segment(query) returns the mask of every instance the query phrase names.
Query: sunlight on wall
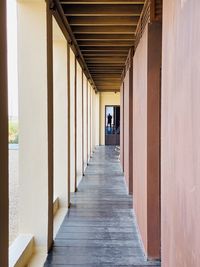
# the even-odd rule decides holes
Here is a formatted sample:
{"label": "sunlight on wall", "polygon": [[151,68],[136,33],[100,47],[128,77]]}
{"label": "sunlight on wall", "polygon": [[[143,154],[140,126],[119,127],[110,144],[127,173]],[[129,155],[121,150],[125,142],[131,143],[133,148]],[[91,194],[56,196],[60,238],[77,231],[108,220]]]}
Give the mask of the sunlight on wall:
{"label": "sunlight on wall", "polygon": [[18,81],[17,60],[17,11],[16,0],[7,0],[7,27],[8,37],[7,35],[8,41],[8,79],[9,101],[9,115],[12,119],[16,119],[18,116]]}

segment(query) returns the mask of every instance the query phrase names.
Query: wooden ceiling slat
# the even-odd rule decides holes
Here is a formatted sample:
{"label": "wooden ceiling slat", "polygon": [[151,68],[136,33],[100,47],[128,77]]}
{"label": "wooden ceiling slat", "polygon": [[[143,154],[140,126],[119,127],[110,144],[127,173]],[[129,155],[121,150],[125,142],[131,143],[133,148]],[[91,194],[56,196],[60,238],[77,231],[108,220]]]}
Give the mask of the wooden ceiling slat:
{"label": "wooden ceiling slat", "polygon": [[117,52],[115,51],[119,52],[124,51],[122,52],[127,52],[128,55],[129,47],[114,47],[110,48],[112,47],[96,46],[91,47],[89,46],[83,46],[79,49],[81,49],[81,52],[86,52],[90,51],[95,52],[93,51],[97,52],[95,51],[100,52]]}
{"label": "wooden ceiling slat", "polygon": [[98,77],[94,77],[94,81],[99,82],[104,82],[102,81],[107,82],[121,82],[121,78],[117,77],[109,77],[103,76],[105,77],[100,77],[96,76]]}
{"label": "wooden ceiling slat", "polygon": [[97,89],[101,92],[116,92],[120,91],[121,78],[130,48],[135,46],[135,35],[138,23],[144,4],[144,0],[54,0],[59,2],[63,12],[63,16],[69,26],[69,31],[73,32],[73,41],[78,45],[81,55],[84,59],[87,68]]}
{"label": "wooden ceiling slat", "polygon": [[120,86],[120,82],[116,83],[114,83],[100,82],[99,83],[97,82],[95,83],[97,87],[98,87],[102,86],[100,87],[106,86],[107,88],[107,86],[111,87],[111,86],[115,87],[119,87]]}
{"label": "wooden ceiling slat", "polygon": [[129,26],[122,26],[118,25],[117,27],[115,26],[73,26],[71,27],[74,34],[93,34],[91,33],[100,34],[134,34],[136,30],[136,26],[135,25]]}
{"label": "wooden ceiling slat", "polygon": [[64,0],[66,1],[62,0],[59,2],[62,4],[143,4],[144,2],[144,0],[123,0],[125,1],[121,0]]}
{"label": "wooden ceiling slat", "polygon": [[134,45],[134,42],[132,41],[117,41],[107,40],[95,41],[91,41],[87,40],[85,41],[78,41],[78,45],[81,46],[88,46],[95,47],[93,46],[98,46],[102,47],[100,46],[120,47],[130,47]]}
{"label": "wooden ceiling slat", "polygon": [[131,16],[131,17],[140,15],[143,7],[144,6],[140,4],[130,5],[132,4],[122,5],[116,5],[110,4],[104,5],[92,4],[80,4],[78,5],[74,4],[70,4],[68,5],[63,5],[64,14],[67,16],[117,16]]}
{"label": "wooden ceiling slat", "polygon": [[123,40],[128,40],[134,41],[135,39],[135,35],[133,34],[110,34],[112,35],[104,34],[75,34],[75,37],[77,41],[88,40],[96,41],[100,40],[116,40],[114,41]]}
{"label": "wooden ceiling slat", "polygon": [[100,61],[98,62],[103,61],[111,61],[109,60],[114,61],[119,61],[119,60],[124,62],[126,61],[126,57],[124,56],[117,56],[117,57],[110,55],[112,56],[107,56],[109,55],[105,56],[106,55],[101,56],[93,56],[89,55],[91,56],[84,56],[84,57],[87,62],[87,60]]}
{"label": "wooden ceiling slat", "polygon": [[92,53],[83,53],[85,59],[90,58],[112,58],[114,57],[126,59],[127,58],[126,54],[120,53],[104,53],[106,52],[102,53],[94,52]]}
{"label": "wooden ceiling slat", "polygon": [[73,26],[113,26],[120,26],[124,25],[129,26],[136,26],[139,20],[139,16],[131,17],[124,17],[119,15],[118,17],[115,16],[114,18],[113,16],[107,17],[103,16],[99,17],[93,17],[89,16],[85,17],[78,17],[74,16],[70,17],[67,18],[70,25]]}

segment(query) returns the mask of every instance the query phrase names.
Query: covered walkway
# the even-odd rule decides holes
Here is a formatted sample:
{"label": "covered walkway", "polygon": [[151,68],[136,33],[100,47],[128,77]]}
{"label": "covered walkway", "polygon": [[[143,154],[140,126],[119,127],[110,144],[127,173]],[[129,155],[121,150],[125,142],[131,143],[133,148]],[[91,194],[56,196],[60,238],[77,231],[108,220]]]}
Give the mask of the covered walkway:
{"label": "covered walkway", "polygon": [[78,192],[72,194],[71,201],[71,208],[62,225],[55,240],[53,248],[46,261],[45,267],[60,266],[104,267],[125,266],[160,266],[159,262],[147,262],[138,236],[137,228],[134,213],[132,209],[132,197],[128,195],[119,161],[119,155],[115,148],[111,146],[102,146],[96,148],[88,166],[84,177],[78,188]]}

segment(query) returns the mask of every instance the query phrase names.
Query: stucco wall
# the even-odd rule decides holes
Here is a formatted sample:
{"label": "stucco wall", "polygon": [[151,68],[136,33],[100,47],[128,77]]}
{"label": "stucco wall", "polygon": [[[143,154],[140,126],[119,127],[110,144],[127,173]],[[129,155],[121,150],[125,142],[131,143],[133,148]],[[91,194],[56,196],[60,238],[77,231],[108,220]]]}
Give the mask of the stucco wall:
{"label": "stucco wall", "polygon": [[122,83],[120,90],[120,158],[121,166],[124,172],[124,83]]}
{"label": "stucco wall", "polygon": [[130,150],[132,145],[131,134],[132,128],[131,130],[132,124],[131,117],[132,117],[130,113],[132,112],[131,107],[132,98],[132,94],[131,89],[132,91],[132,86],[130,82],[130,78],[132,81],[130,70],[128,70],[125,76],[124,81],[124,91],[123,89],[124,95],[124,173],[128,190],[129,194],[133,192],[132,178],[132,166]]}
{"label": "stucco wall", "polygon": [[160,259],[160,78],[161,56],[161,36],[162,38],[161,24],[155,22],[147,24],[145,31],[137,49],[133,61],[133,145],[133,181],[134,205],[137,215],[137,219],[146,253],[149,259]]}
{"label": "stucco wall", "polygon": [[133,61],[133,122],[134,126],[133,131],[133,184],[134,206],[137,216],[137,220],[142,238],[145,249],[147,252],[147,181],[146,176],[147,178],[147,50],[148,32],[146,28],[142,38],[136,50]]}
{"label": "stucco wall", "polygon": [[164,0],[163,37],[163,63],[162,86],[162,139],[161,153],[162,163],[161,167],[162,193],[162,257],[163,267],[181,267],[185,266],[190,267],[196,267],[200,266],[200,233],[199,229],[200,221],[200,126],[199,120],[200,116],[200,66],[199,62],[200,54],[199,50],[200,38],[200,15],[199,17],[200,4],[199,0],[188,1],[174,0]]}
{"label": "stucco wall", "polygon": [[82,112],[82,96],[83,98],[82,80],[83,76],[82,75],[82,70],[80,65],[77,61],[77,90],[76,88],[77,99],[76,97],[77,103],[76,109],[77,115],[77,140],[76,138],[77,146],[76,157],[77,163],[77,167],[76,171],[77,175],[77,184],[78,186],[82,178],[83,164],[82,142],[83,138],[82,133],[83,129]]}

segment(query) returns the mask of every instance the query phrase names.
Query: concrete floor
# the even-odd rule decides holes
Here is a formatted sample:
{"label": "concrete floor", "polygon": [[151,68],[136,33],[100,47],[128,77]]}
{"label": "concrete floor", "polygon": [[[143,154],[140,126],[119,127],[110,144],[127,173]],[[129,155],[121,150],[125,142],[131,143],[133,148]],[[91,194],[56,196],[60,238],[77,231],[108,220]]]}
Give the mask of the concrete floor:
{"label": "concrete floor", "polygon": [[132,197],[128,196],[123,176],[118,159],[119,155],[114,147],[98,147],[95,152],[90,162],[83,179],[78,188],[78,192],[71,195],[71,208],[64,221],[57,235],[52,251],[48,256],[45,267],[69,266],[84,267],[101,267],[132,266],[137,267],[154,266],[160,266],[160,262],[147,262],[140,242],[135,220],[135,215],[132,206]]}

